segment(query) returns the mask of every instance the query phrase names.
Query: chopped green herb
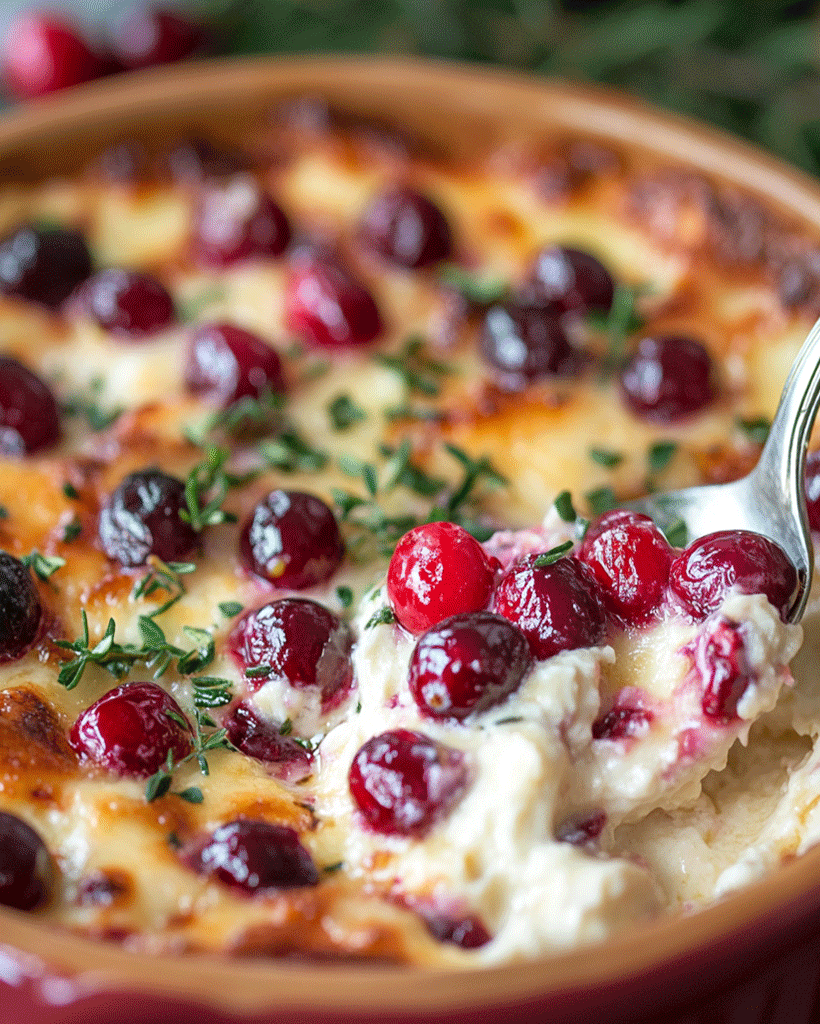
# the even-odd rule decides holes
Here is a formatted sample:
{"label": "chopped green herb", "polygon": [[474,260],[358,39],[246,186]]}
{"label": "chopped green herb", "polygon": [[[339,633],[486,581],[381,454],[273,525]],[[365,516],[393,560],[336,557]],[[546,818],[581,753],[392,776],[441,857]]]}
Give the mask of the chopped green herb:
{"label": "chopped green herb", "polygon": [[20,559],[24,565],[30,567],[33,573],[40,579],[44,581],[48,581],[52,575],[66,564],[66,560],[58,556],[47,556],[42,554],[35,549],[28,555],[24,556]]}
{"label": "chopped green herb", "polygon": [[0,520],[4,520],[9,518],[9,512],[6,506],[0,505]]}
{"label": "chopped green herb", "polygon": [[195,323],[201,320],[204,312],[207,307],[224,299],[227,293],[224,284],[213,283],[198,293],[182,301],[177,300],[176,307],[178,319],[185,324]]}
{"label": "chopped green herb", "polygon": [[598,464],[606,468],[616,468],[624,461],[624,457],[621,453],[607,449],[593,447],[588,450],[588,454],[591,459]]}
{"label": "chopped green herb", "polygon": [[331,424],[334,430],[339,431],[347,430],[356,423],[366,419],[365,411],[353,402],[349,395],[341,394],[328,404],[328,413]]}
{"label": "chopped green herb", "polygon": [[735,423],[739,427],[751,442],[760,444],[764,444],[768,437],[769,432],[771,428],[771,421],[762,416],[748,419],[738,418]]}
{"label": "chopped green herb", "polygon": [[676,453],[678,449],[677,443],[660,441],[653,444],[649,447],[647,454],[647,460],[649,471],[652,475],[660,473],[667,468]]}
{"label": "chopped green herb", "polygon": [[525,720],[522,716],[508,716],[494,721],[493,725],[517,724]]}
{"label": "chopped green herb", "polygon": [[341,870],[344,866],[344,861],[338,861],[338,862],[324,866],[322,870],[324,874],[332,874],[337,872]]}
{"label": "chopped green herb", "polygon": [[471,273],[454,264],[444,264],[439,271],[438,280],[440,285],[455,290],[471,303],[478,305],[487,305],[504,300],[509,290],[509,284],[501,278],[489,276],[481,277]]}
{"label": "chopped green herb", "polygon": [[575,522],[578,517],[572,501],[571,494],[567,489],[558,494],[554,502],[557,514],[565,522]]}
{"label": "chopped green herb", "polygon": [[537,568],[544,568],[553,564],[571,551],[573,547],[573,541],[567,541],[554,547],[546,552],[537,556],[532,565]]}
{"label": "chopped green herb", "polygon": [[143,578],[137,583],[132,591],[131,598],[135,600],[149,597],[161,589],[169,593],[170,598],[152,612],[149,617],[153,618],[158,617],[179,601],[187,591],[180,576],[192,573],[196,568],[195,563],[177,562],[166,563],[154,555],[149,555],[147,561],[149,570]]}
{"label": "chopped green herb", "polygon": [[230,680],[218,677],[202,676],[195,676],[190,679],[194,687],[193,698],[195,706],[201,708],[211,708],[224,706],[230,703],[233,698],[232,687]]}
{"label": "chopped green herb", "polygon": [[376,353],[373,358],[379,363],[397,373],[408,391],[430,397],[436,397],[440,392],[439,378],[452,372],[451,368],[445,364],[427,357],[424,353],[424,340],[413,336],[398,354]]}
{"label": "chopped green herb", "polygon": [[191,469],[187,478],[184,491],[186,508],[179,511],[180,518],[191,525],[196,532],[200,532],[207,526],[236,522],[236,516],[223,510],[222,506],[232,481],[223,469],[231,454],[226,449],[210,446],[207,451],[206,458]]}
{"label": "chopped green herb", "polygon": [[261,443],[256,447],[259,455],[269,467],[286,472],[309,472],[322,469],[327,465],[328,457],[326,453],[312,446],[293,430],[283,430],[274,438]]}
{"label": "chopped green herb", "polygon": [[615,287],[612,304],[608,312],[589,311],[585,314],[585,318],[590,326],[606,335],[609,345],[603,366],[605,378],[611,376],[624,360],[626,338],[642,329],[644,320],[637,311],[636,306],[637,299],[644,293],[645,289],[631,287],[619,282]]}
{"label": "chopped green herb", "polygon": [[[204,710],[196,708],[193,726],[194,737],[193,750],[187,755],[174,763],[172,751],[169,751],[164,765],[148,779],[145,791],[146,802],[151,802],[169,792],[174,771],[182,765],[193,760],[197,761],[201,773],[205,776],[209,775],[209,766],[205,754],[216,749],[234,749],[227,737],[227,730],[218,728],[213,720]],[[185,790],[174,794],[191,803],[202,803],[203,795],[199,787],[190,787]]]}
{"label": "chopped green herb", "polygon": [[206,447],[221,435],[237,437],[268,432],[279,424],[284,397],[269,390],[262,391],[257,397],[244,396],[224,409],[212,414],[196,427],[190,427],[186,432],[187,439],[197,446]]}
{"label": "chopped green herb", "polygon": [[279,730],[279,734],[283,736],[291,735],[293,728],[292,721],[287,717],[281,724]]}
{"label": "chopped green herb", "polygon": [[78,518],[75,516],[63,527],[62,541],[65,543],[71,543],[82,533],[82,525]]}
{"label": "chopped green herb", "polygon": [[392,609],[388,606],[384,606],[376,611],[372,617],[368,621],[365,626],[366,630],[380,625],[393,624],[397,621]]}
{"label": "chopped green herb", "polygon": [[192,786],[181,791],[177,791],[173,794],[186,801],[193,804],[199,804],[203,802],[204,798],[202,791],[199,787]]}
{"label": "chopped green herb", "polygon": [[62,489],[65,496],[70,499],[78,499],[80,495],[76,489],[70,482],[66,481],[63,485]]}
{"label": "chopped green herb", "polygon": [[243,605],[238,602],[227,601],[219,603],[218,607],[220,611],[225,617],[230,618],[240,614],[243,610]]}
{"label": "chopped green herb", "polygon": [[685,522],[681,519],[677,519],[667,527],[663,531],[669,544],[673,547],[678,548],[682,548],[686,546],[688,539],[688,531]]}
{"label": "chopped green herb", "polygon": [[590,508],[591,513],[596,516],[602,514],[615,508],[617,504],[617,500],[614,491],[609,487],[604,486],[587,492],[584,496]]}
{"label": "chopped green herb", "polygon": [[271,675],[273,670],[271,666],[267,665],[259,665],[259,666],[245,669],[245,676],[251,679],[262,678],[266,678]]}
{"label": "chopped green herb", "polygon": [[353,604],[354,596],[352,589],[347,586],[337,586],[336,591],[337,597],[343,608],[348,608]]}
{"label": "chopped green herb", "polygon": [[97,402],[103,386],[102,379],[94,379],[89,386],[89,391],[87,395],[75,395],[62,403],[62,412],[68,416],[84,416],[91,430],[96,432],[104,430],[114,423],[124,412],[124,407],[114,407],[106,410]]}

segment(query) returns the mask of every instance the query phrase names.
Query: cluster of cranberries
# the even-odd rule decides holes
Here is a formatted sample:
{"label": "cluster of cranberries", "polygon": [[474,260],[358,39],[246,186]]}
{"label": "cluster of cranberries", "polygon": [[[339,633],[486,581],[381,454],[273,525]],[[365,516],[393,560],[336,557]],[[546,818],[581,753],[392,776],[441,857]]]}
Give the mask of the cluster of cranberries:
{"label": "cluster of cranberries", "polygon": [[31,910],[42,904],[48,897],[51,887],[52,861],[42,838],[30,825],[11,813],[0,811],[0,905],[22,910]]}

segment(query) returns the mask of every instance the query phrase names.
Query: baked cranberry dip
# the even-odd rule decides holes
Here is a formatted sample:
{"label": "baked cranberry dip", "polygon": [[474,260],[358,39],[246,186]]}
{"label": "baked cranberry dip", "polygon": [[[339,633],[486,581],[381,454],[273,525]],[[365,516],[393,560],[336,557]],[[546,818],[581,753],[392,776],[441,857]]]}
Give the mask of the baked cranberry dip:
{"label": "baked cranberry dip", "polygon": [[[813,776],[820,762],[815,601],[802,628],[784,621],[798,578],[776,542],[739,530],[693,539],[619,506],[648,491],[737,478],[755,463],[789,366],[820,306],[819,242],[740,191],[634,152],[563,134],[491,150],[467,164],[383,124],[335,113],[314,99],[289,103],[240,148],[186,139],[156,151],[127,140],[92,158],[83,174],[0,188],[0,904],[63,928],[139,950],[357,958],[432,966],[504,963],[596,941],[658,915],[690,912],[818,842],[820,830]],[[820,531],[820,462],[811,454],[807,471],[810,525]]]}

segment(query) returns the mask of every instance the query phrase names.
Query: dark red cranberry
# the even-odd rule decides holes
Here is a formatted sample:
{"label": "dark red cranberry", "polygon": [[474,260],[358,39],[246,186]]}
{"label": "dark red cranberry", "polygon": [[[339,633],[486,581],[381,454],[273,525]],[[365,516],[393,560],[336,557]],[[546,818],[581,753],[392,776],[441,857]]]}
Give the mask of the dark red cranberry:
{"label": "dark red cranberry", "polygon": [[527,638],[534,656],[539,659],[549,658],[561,651],[593,646],[603,642],[606,632],[606,617],[599,599],[597,584],[587,568],[574,557],[565,557],[541,569],[536,565],[539,555],[528,555],[512,565],[498,585],[493,600],[494,610],[517,625]]}
{"label": "dark red cranberry", "polygon": [[387,594],[398,621],[406,629],[415,634],[421,633],[450,615],[478,610],[486,607],[493,583],[493,566],[481,545],[463,527],[447,522],[435,522],[410,529],[400,540],[390,561],[387,577]]}
{"label": "dark red cranberry", "polygon": [[113,55],[123,68],[131,70],[180,61],[203,50],[207,40],[203,26],[194,20],[177,13],[146,5],[130,10],[118,23],[112,36],[111,47]]}
{"label": "dark red cranberry", "polygon": [[22,15],[12,23],[5,40],[3,59],[5,84],[11,93],[21,99],[30,99],[86,82],[101,76],[105,70],[105,62],[92,51],[75,27],[55,16],[32,13]]}
{"label": "dark red cranberry", "polygon": [[83,711],[76,720],[70,732],[69,742],[84,762],[103,767],[122,775],[145,779],[163,766],[170,751],[174,760],[183,759],[191,750],[191,733],[188,727],[180,723],[186,719],[177,702],[159,686],[150,682],[136,682],[117,686]]}
{"label": "dark red cranberry", "polygon": [[227,738],[235,747],[248,756],[268,764],[280,765],[295,769],[300,776],[310,772],[311,756],[308,750],[291,735],[284,735],[279,726],[262,718],[248,702],[241,702],[223,720],[221,724],[227,731]]}
{"label": "dark red cranberry", "polygon": [[507,619],[491,612],[479,611],[450,617],[441,622],[420,637],[412,653],[409,668],[409,688],[419,708],[426,716],[444,719],[463,719],[474,712],[480,712],[499,703],[518,688],[531,665],[532,659],[527,640],[521,631]]}
{"label": "dark red cranberry", "polygon": [[600,261],[588,253],[563,246],[549,246],[536,255],[530,274],[530,290],[543,301],[561,312],[574,311],[608,311],[612,304],[614,293],[614,283],[610,274]]}
{"label": "dark red cranberry", "polygon": [[808,520],[810,528],[813,532],[820,532],[820,449],[808,453],[805,466],[805,488]]}
{"label": "dark red cranberry", "polygon": [[209,178],[227,177],[249,168],[249,162],[243,152],[222,150],[206,139],[190,139],[175,145],[169,152],[166,159],[168,169],[175,180],[186,184],[199,185]]}
{"label": "dark red cranberry", "polygon": [[22,225],[4,237],[0,243],[0,290],[3,294],[12,295],[55,309],[91,274],[92,268],[90,253],[81,232],[62,228],[39,228],[29,225]]}
{"label": "dark red cranberry", "polygon": [[316,885],[319,881],[319,875],[310,855],[301,843],[295,829],[261,820],[240,819],[222,825],[215,830],[205,843],[193,851],[186,859],[190,867],[200,873],[216,879],[226,885],[249,893]]}
{"label": "dark red cranberry", "polygon": [[714,533],[695,540],[671,563],[670,586],[687,611],[697,619],[703,619],[719,608],[730,591],[735,590],[745,594],[764,594],[784,620],[797,585],[796,571],[783,550],[771,540],[750,531],[733,530]]}
{"label": "dark red cranberry", "polygon": [[393,187],[375,198],[365,210],[360,227],[360,234],[366,246],[388,261],[406,269],[423,268],[450,257],[453,248],[449,224],[440,209],[427,197],[407,187]]}
{"label": "dark red cranberry", "polygon": [[47,899],[51,886],[52,862],[44,841],[31,826],[11,813],[0,811],[0,905],[22,910],[32,910]]}
{"label": "dark red cranberry", "polygon": [[121,269],[108,269],[95,274],[80,288],[80,301],[83,312],[112,334],[128,339],[140,339],[171,327],[177,321],[173,300],[163,285],[151,276],[133,271]]}
{"label": "dark red cranberry", "polygon": [[467,785],[468,773],[463,753],[435,742],[421,733],[401,729],[380,734],[367,741],[356,754],[349,772],[349,785],[352,798],[367,825],[379,833],[419,837],[425,835],[459,800]]}
{"label": "dark red cranberry", "polygon": [[206,324],[196,331],[192,338],[185,370],[185,381],[188,388],[225,408],[243,397],[256,398],[267,392],[283,394],[285,390],[281,361],[275,349],[255,334],[229,323]]}
{"label": "dark red cranberry", "polygon": [[42,610],[39,593],[27,566],[7,552],[0,551],[0,662],[17,659],[30,648],[37,635],[42,615]]}
{"label": "dark red cranberry", "polygon": [[233,657],[244,671],[269,668],[271,674],[252,677],[248,682],[252,689],[257,689],[269,679],[282,679],[295,688],[318,686],[325,701],[350,684],[352,677],[350,657],[352,638],[348,625],[317,602],[299,598],[283,598],[246,613],[237,622],[230,635],[229,644]]}
{"label": "dark red cranberry", "polygon": [[205,266],[223,267],[250,257],[278,257],[288,245],[291,235],[289,223],[283,211],[250,175],[237,175],[226,181],[211,181],[202,188],[193,231],[193,248],[196,259]]}
{"label": "dark red cranberry", "polygon": [[655,338],[647,337],[640,341],[636,352],[629,360],[621,372],[620,385],[625,402],[634,413],[644,419],[664,423],[673,422],[702,410],[714,400],[716,393],[712,360],[704,346],[691,338],[675,336],[662,336]]}
{"label": "dark red cranberry", "polygon": [[497,373],[500,385],[508,390],[521,390],[533,381],[567,373],[575,366],[572,350],[558,316],[546,305],[525,304],[512,301],[490,307],[485,314],[480,337],[480,351],[483,358]]}
{"label": "dark red cranberry", "polygon": [[331,577],[344,557],[344,546],[337,522],[330,508],[318,497],[303,492],[274,490],[258,504],[242,530],[240,541],[240,552],[245,565],[254,573],[281,588],[303,589],[324,581]]}
{"label": "dark red cranberry", "polygon": [[600,809],[581,815],[577,815],[565,820],[556,830],[556,840],[576,846],[591,848],[600,836],[606,824],[607,818],[606,813]]}
{"label": "dark red cranberry", "polygon": [[598,583],[608,610],[629,626],[645,625],[655,614],[665,598],[669,580],[669,570],[674,554],[665,537],[649,517],[626,511],[615,511],[603,514],[589,529],[577,555],[588,567]]}
{"label": "dark red cranberry", "polygon": [[56,444],[60,436],[59,412],[56,400],[49,387],[33,372],[13,358],[0,356],[0,454],[15,457],[27,455]]}
{"label": "dark red cranberry", "polygon": [[128,567],[143,565],[151,553],[166,562],[183,560],[198,544],[198,534],[180,516],[180,512],[187,508],[184,483],[153,468],[127,476],[112,494],[100,513],[98,531],[102,548],[109,557]]}
{"label": "dark red cranberry", "polygon": [[624,704],[616,704],[613,708],[593,723],[592,728],[592,735],[594,739],[619,740],[641,735],[645,732],[654,720],[654,715],[646,708]]}
{"label": "dark red cranberry", "polygon": [[464,949],[476,949],[485,945],[491,940],[491,936],[478,916],[470,915],[456,918],[431,912],[421,909],[420,913],[430,934],[440,942],[454,945]]}
{"label": "dark red cranberry", "polygon": [[697,635],[694,640],[683,648],[683,652],[689,655],[703,686],[702,707],[705,716],[717,722],[724,724],[737,717],[737,706],[752,680],[744,641],[739,624],[721,616],[718,621]]}
{"label": "dark red cranberry", "polygon": [[296,335],[317,346],[330,348],[359,346],[369,344],[382,333],[383,325],[379,311],[371,293],[344,269],[330,260],[314,259],[295,265],[288,279],[285,295],[285,323]]}

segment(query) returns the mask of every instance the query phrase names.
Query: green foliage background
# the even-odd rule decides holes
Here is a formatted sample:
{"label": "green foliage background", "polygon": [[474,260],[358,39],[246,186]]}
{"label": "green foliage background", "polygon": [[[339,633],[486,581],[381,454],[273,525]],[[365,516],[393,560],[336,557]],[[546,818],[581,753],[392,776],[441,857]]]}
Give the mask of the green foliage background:
{"label": "green foliage background", "polygon": [[526,0],[216,0],[210,10],[222,53],[374,52],[416,54],[494,64],[541,74],[614,84],[663,107],[694,115],[749,138],[820,177],[820,3],[788,0]]}

